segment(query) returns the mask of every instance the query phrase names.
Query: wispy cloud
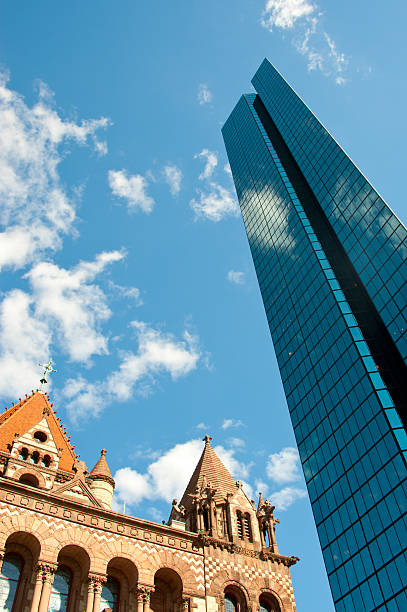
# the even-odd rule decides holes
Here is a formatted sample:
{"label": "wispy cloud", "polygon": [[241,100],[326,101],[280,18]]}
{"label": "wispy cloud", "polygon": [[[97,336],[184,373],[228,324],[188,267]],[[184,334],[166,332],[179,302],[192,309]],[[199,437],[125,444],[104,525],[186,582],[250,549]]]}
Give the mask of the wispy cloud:
{"label": "wispy cloud", "polygon": [[147,194],[148,183],[145,177],[139,174],[132,175],[123,169],[118,171],[112,170],[108,171],[108,182],[113,194],[117,197],[126,200],[129,212],[133,212],[139,209],[146,213],[150,213],[153,209],[155,202],[153,198]]}
{"label": "wispy cloud", "polygon": [[307,17],[314,13],[316,5],[306,0],[267,0],[262,16],[262,25],[271,31],[275,27],[286,29],[292,28],[297,20]]}
{"label": "wispy cloud", "polygon": [[204,431],[208,431],[209,428],[210,427],[203,422],[199,422],[195,427],[196,429]]}
{"label": "wispy cloud", "polygon": [[222,429],[224,430],[228,429],[232,427],[236,427],[235,428],[243,426],[244,424],[240,419],[238,420],[233,419],[229,418],[225,418],[221,426]]}
{"label": "wispy cloud", "polygon": [[203,170],[197,178],[204,183],[204,189],[200,188],[196,189],[199,198],[193,198],[190,202],[190,206],[195,213],[195,219],[206,219],[214,222],[218,222],[229,216],[238,216],[240,212],[236,199],[230,190],[224,187],[213,179],[213,175],[218,165],[218,157],[216,153],[205,148],[201,152],[194,155],[194,159],[201,159],[205,160],[205,165]]}
{"label": "wispy cloud", "polygon": [[171,194],[175,196],[179,194],[181,187],[182,177],[183,179],[182,171],[174,164],[167,164],[163,170],[164,178],[169,186]]}
{"label": "wispy cloud", "polygon": [[293,447],[285,447],[280,452],[274,453],[269,455],[266,467],[266,472],[269,478],[270,478],[275,482],[280,484],[290,483],[299,480],[300,476],[299,469],[299,455],[297,449]]}
{"label": "wispy cloud", "polygon": [[333,78],[336,84],[341,85],[346,83],[346,73],[349,61],[345,54],[339,51],[331,36],[325,31],[323,23],[323,14],[316,3],[305,0],[267,0],[261,19],[262,26],[271,32],[275,28],[285,31],[292,30],[294,35],[292,42],[299,53],[307,58],[309,71],[318,70],[326,76]]}
{"label": "wispy cloud", "polygon": [[98,140],[97,133],[108,126],[110,122],[107,118],[84,120],[78,123],[64,119],[56,112],[52,94],[44,84],[40,84],[38,101],[30,108],[19,94],[8,88],[8,74],[0,72],[0,228],[0,267],[20,268],[34,261],[39,261],[45,252],[51,253],[61,248],[64,235],[73,234],[79,190],[69,193],[60,178],[58,168],[68,149],[64,146],[73,143],[80,145],[92,144],[99,154],[105,152],[107,146]]}
{"label": "wispy cloud", "polygon": [[197,98],[200,105],[207,104],[211,102],[213,98],[213,95],[209,88],[207,84],[200,84],[198,90]]}
{"label": "wispy cloud", "polygon": [[75,379],[68,379],[63,393],[68,402],[67,409],[72,421],[76,422],[87,418],[99,416],[102,408],[115,401],[127,401],[133,397],[135,393],[146,395],[150,393],[158,379],[167,374],[175,381],[196,369],[202,356],[199,346],[199,341],[197,336],[185,330],[182,338],[178,339],[173,335],[154,328],[141,321],[132,321],[129,326],[134,332],[136,341],[138,345],[136,352],[132,351],[122,352],[118,369],[109,375],[106,380],[98,381],[93,383],[79,376]]}
{"label": "wispy cloud", "polygon": [[245,447],[246,446],[246,442],[242,439],[237,437],[232,437],[227,439],[228,444],[234,448],[238,449],[239,448],[241,449]]}
{"label": "wispy cloud", "polygon": [[296,500],[301,499],[307,497],[307,493],[305,489],[303,489],[292,487],[286,487],[280,490],[272,492],[269,497],[272,504],[276,506],[277,511],[283,511],[288,509]]}
{"label": "wispy cloud", "polygon": [[194,157],[196,159],[198,158],[206,160],[204,169],[198,178],[201,180],[209,179],[212,175],[218,163],[218,158],[216,153],[207,149],[203,149],[200,153],[195,154]]}
{"label": "wispy cloud", "polygon": [[240,210],[234,197],[229,190],[214,182],[210,182],[208,191],[204,191],[198,190],[199,195],[199,199],[191,199],[190,206],[194,211],[197,218],[205,218],[214,222],[218,222],[229,216],[239,216]]}
{"label": "wispy cloud", "polygon": [[245,276],[244,272],[241,271],[229,270],[227,274],[227,279],[229,282],[233,284],[240,285],[244,284],[245,280]]}

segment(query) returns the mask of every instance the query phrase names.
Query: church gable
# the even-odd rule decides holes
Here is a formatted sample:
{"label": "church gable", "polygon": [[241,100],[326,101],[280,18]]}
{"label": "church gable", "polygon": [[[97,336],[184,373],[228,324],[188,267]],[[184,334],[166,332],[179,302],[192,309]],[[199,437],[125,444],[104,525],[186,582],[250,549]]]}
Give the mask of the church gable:
{"label": "church gable", "polygon": [[80,476],[52,490],[55,495],[66,497],[84,504],[102,507],[102,506],[92,493],[84,481],[81,476]]}
{"label": "church gable", "polygon": [[20,399],[19,403],[6,410],[0,417],[0,451],[10,453],[17,439],[31,440],[31,444],[36,444],[42,442],[33,438],[36,427],[46,435],[47,439],[42,443],[44,449],[47,443],[58,451],[58,468],[66,472],[74,473],[74,465],[77,460],[77,456],[74,451],[74,447],[70,443],[70,438],[66,435],[65,431],[48,400],[48,396],[36,390],[24,399]]}

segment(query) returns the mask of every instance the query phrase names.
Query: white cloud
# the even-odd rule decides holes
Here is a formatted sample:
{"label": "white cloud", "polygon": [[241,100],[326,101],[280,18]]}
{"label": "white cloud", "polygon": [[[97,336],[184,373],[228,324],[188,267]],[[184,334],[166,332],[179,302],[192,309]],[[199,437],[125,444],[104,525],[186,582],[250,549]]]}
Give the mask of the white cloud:
{"label": "white cloud", "polygon": [[124,286],[117,284],[110,280],[108,283],[109,288],[114,296],[120,299],[125,298],[129,299],[135,302],[136,306],[140,306],[143,305],[143,301],[141,297],[141,291],[136,287],[132,287]]}
{"label": "white cloud", "polygon": [[235,448],[244,448],[246,444],[244,440],[240,438],[236,437],[232,437],[227,439],[227,441],[229,445]]}
{"label": "white cloud", "polygon": [[7,87],[8,75],[0,72],[0,223],[3,230],[0,234],[0,267],[21,267],[40,258],[45,251],[55,251],[61,248],[63,235],[72,234],[76,214],[75,209],[77,195],[68,195],[60,179],[58,167],[67,151],[61,148],[72,141],[82,146],[91,141],[98,152],[103,153],[107,146],[97,140],[96,133],[110,124],[106,118],[95,120],[85,120],[79,123],[62,119],[53,107],[52,96],[44,84],[40,84],[38,102],[29,108],[21,96]]}
{"label": "white cloud", "polygon": [[203,422],[201,422],[195,426],[196,429],[208,431],[209,428],[210,427]]}
{"label": "white cloud", "polygon": [[316,6],[307,0],[268,0],[264,9],[261,22],[263,26],[271,31],[274,26],[284,29],[292,28],[297,20],[311,15],[315,10]]}
{"label": "white cloud", "polygon": [[167,164],[164,168],[163,172],[165,180],[169,186],[171,194],[175,197],[180,192],[182,179],[183,176],[181,170],[174,164]]}
{"label": "white cloud", "polygon": [[4,397],[19,397],[25,389],[27,392],[39,386],[40,370],[38,363],[48,361],[50,352],[51,334],[45,322],[34,318],[32,311],[32,298],[23,291],[15,289],[6,295],[0,305],[0,370],[2,374],[0,381],[0,394]]}
{"label": "white cloud", "polygon": [[269,497],[272,504],[276,506],[277,511],[282,511],[286,510],[298,499],[307,497],[307,492],[303,489],[290,487],[286,487],[278,491],[273,492]]}
{"label": "white cloud", "polygon": [[269,485],[265,482],[261,480],[256,480],[255,483],[255,487],[257,492],[262,492],[263,496],[266,498],[269,490]]}
{"label": "white cloud", "polygon": [[44,262],[37,264],[26,275],[31,285],[33,308],[37,321],[46,321],[50,328],[54,329],[60,345],[73,361],[87,362],[92,355],[108,353],[107,340],[100,330],[100,324],[110,318],[111,312],[107,305],[106,297],[98,285],[92,283],[111,263],[119,261],[124,257],[123,253],[114,251],[101,253],[91,262],[81,262],[70,270],[60,268],[55,264]]}
{"label": "white cloud", "polygon": [[147,477],[128,467],[120,469],[115,473],[114,478],[116,485],[116,499],[129,504],[138,504],[143,498],[152,498],[152,493],[151,486]]}
{"label": "white cloud", "polygon": [[133,397],[136,392],[144,394],[148,394],[160,376],[167,374],[175,381],[196,369],[202,356],[198,346],[198,338],[185,329],[182,339],[176,339],[172,334],[150,327],[145,322],[133,321],[129,326],[134,330],[138,347],[137,352],[129,351],[121,353],[121,361],[117,370],[108,376],[106,380],[93,383],[87,382],[83,379],[68,380],[63,394],[69,401],[67,409],[73,421],[98,415],[101,410],[100,396],[103,395],[103,407],[115,401],[127,401]]}
{"label": "white cloud", "polygon": [[203,149],[201,152],[194,155],[194,159],[202,159],[206,160],[205,166],[203,172],[197,177],[201,180],[209,179],[212,175],[218,163],[218,158],[216,153],[208,150],[209,149]]}
{"label": "white cloud", "polygon": [[332,77],[337,85],[344,85],[347,81],[345,75],[349,61],[345,55],[337,50],[336,44],[325,30],[322,23],[323,14],[319,9],[318,5],[307,0],[268,0],[262,14],[261,25],[270,31],[275,27],[284,30],[292,29],[295,35],[293,41],[294,46],[300,54],[307,58],[309,71],[318,70],[328,77]]}
{"label": "white cloud", "polygon": [[229,163],[226,163],[224,166],[224,170],[226,173],[227,174],[232,178],[232,171]]}
{"label": "white cloud", "polygon": [[269,455],[266,467],[266,472],[269,478],[278,483],[284,484],[285,483],[290,483],[296,481],[300,478],[299,467],[299,455],[297,449],[293,447],[285,447],[280,452],[271,454]]}
{"label": "white cloud", "polygon": [[244,284],[245,280],[245,276],[244,272],[239,271],[229,270],[227,276],[228,281],[232,283],[233,284]]}
{"label": "white cloud", "polygon": [[128,210],[132,212],[139,209],[146,213],[150,213],[154,206],[155,202],[153,198],[147,194],[147,190],[148,184],[146,179],[140,174],[131,175],[127,174],[126,170],[123,169],[118,171],[110,170],[108,173],[108,179],[109,185],[114,195],[127,201]]}
{"label": "white cloud", "polygon": [[200,105],[206,104],[211,102],[213,98],[213,95],[206,84],[200,84],[198,90],[197,98]]}
{"label": "white cloud", "polygon": [[[203,450],[202,440],[193,439],[184,443],[179,443],[164,453],[156,460],[151,463],[143,474],[129,467],[118,470],[114,476],[116,483],[115,495],[117,501],[135,506],[144,499],[162,499],[169,503],[174,498],[180,499],[186,487]],[[226,450],[223,446],[219,445],[213,448],[234,477],[248,477],[250,467],[235,459],[233,449]],[[249,484],[247,489],[251,489]]]}
{"label": "white cloud", "polygon": [[[96,276],[104,272],[108,265],[123,258],[123,254],[115,251],[100,254],[91,262],[81,262],[70,270],[62,268],[47,262],[36,264],[25,276],[29,282],[31,291],[13,290],[5,294],[0,304],[0,348],[1,352],[0,365],[5,375],[0,381],[0,393],[5,397],[15,396],[25,389],[37,388],[39,384],[40,372],[38,361],[48,361],[51,349],[56,343],[67,354],[72,361],[88,362],[92,355],[108,353],[107,339],[100,330],[101,324],[109,318],[111,313],[107,306],[106,297],[95,281]],[[88,393],[88,397],[96,392],[91,388],[86,392],[84,381],[79,378],[72,383],[72,389],[82,388],[84,394]],[[49,381],[49,389],[52,384],[52,377]]]}
{"label": "white cloud", "polygon": [[229,419],[224,419],[221,428],[225,430],[232,427],[239,427],[244,425],[244,423],[240,420],[236,420],[228,418]]}
{"label": "white cloud", "polygon": [[193,199],[190,203],[191,208],[193,209],[197,218],[203,217],[212,221],[217,222],[228,216],[238,216],[240,211],[239,207],[235,199],[229,191],[217,183],[211,182],[210,184],[210,190],[206,192],[199,191],[199,200]]}

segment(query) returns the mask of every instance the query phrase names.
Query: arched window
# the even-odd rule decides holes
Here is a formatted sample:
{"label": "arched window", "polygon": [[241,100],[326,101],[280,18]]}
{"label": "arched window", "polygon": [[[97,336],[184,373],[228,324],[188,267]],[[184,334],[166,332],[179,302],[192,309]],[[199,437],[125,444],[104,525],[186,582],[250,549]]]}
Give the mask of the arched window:
{"label": "arched window", "polygon": [[241,511],[238,510],[236,513],[237,523],[237,527],[238,535],[239,539],[243,539],[243,524],[242,515]]}
{"label": "arched window", "polygon": [[233,597],[227,594],[225,596],[225,612],[236,612],[237,610],[237,606],[235,601]]}
{"label": "arched window", "polygon": [[38,431],[34,433],[34,439],[42,443],[43,443],[47,440],[47,436],[45,432],[41,431]]}
{"label": "arched window", "polygon": [[107,582],[103,585],[102,589],[100,607],[101,612],[107,608],[111,609],[114,612],[118,612],[119,608],[119,582],[115,579],[109,576]]}
{"label": "arched window", "polygon": [[54,576],[48,610],[50,612],[66,612],[68,608],[69,593],[72,580],[72,572],[67,566],[59,566],[57,571]]}
{"label": "arched window", "polygon": [[19,452],[19,459],[26,460],[27,460],[28,456],[28,449],[26,448],[21,448]]}
{"label": "arched window", "polygon": [[280,606],[276,598],[270,593],[263,593],[260,597],[259,603],[260,605],[260,612],[281,612]]}
{"label": "arched window", "polygon": [[47,467],[49,467],[51,462],[51,457],[49,455],[45,455],[42,459],[41,462],[42,466]]}
{"label": "arched window", "polygon": [[24,474],[19,478],[19,482],[35,487],[39,487],[39,482],[38,480],[34,475],[30,474]]}
{"label": "arched window", "polygon": [[244,534],[247,539],[251,542],[252,542],[252,535],[251,522],[249,513],[245,513],[243,517],[243,522]]}
{"label": "arched window", "polygon": [[33,464],[38,464],[39,460],[39,455],[38,451],[35,451],[31,454],[30,461]]}
{"label": "arched window", "polygon": [[22,560],[18,555],[11,553],[5,556],[2,567],[0,577],[0,609],[6,612],[10,612],[12,611],[18,587],[21,572],[23,564]]}

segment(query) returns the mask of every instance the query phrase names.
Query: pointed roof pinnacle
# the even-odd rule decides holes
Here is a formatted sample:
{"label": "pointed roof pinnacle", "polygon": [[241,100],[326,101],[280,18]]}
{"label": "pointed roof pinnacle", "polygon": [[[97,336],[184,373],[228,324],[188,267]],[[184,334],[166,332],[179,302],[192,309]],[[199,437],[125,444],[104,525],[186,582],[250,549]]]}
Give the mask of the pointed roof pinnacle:
{"label": "pointed roof pinnacle", "polygon": [[106,459],[106,453],[107,453],[106,449],[101,449],[101,456],[91,471],[88,477],[93,480],[104,480],[110,483],[114,488],[115,482],[113,478]]}
{"label": "pointed roof pinnacle", "polygon": [[193,500],[193,496],[199,491],[210,483],[210,487],[216,491],[214,497],[216,501],[222,501],[230,494],[236,493],[236,484],[234,479],[215,452],[210,443],[211,437],[207,435],[202,439],[205,443],[204,449],[183,495],[180,504],[188,509],[192,506]]}

